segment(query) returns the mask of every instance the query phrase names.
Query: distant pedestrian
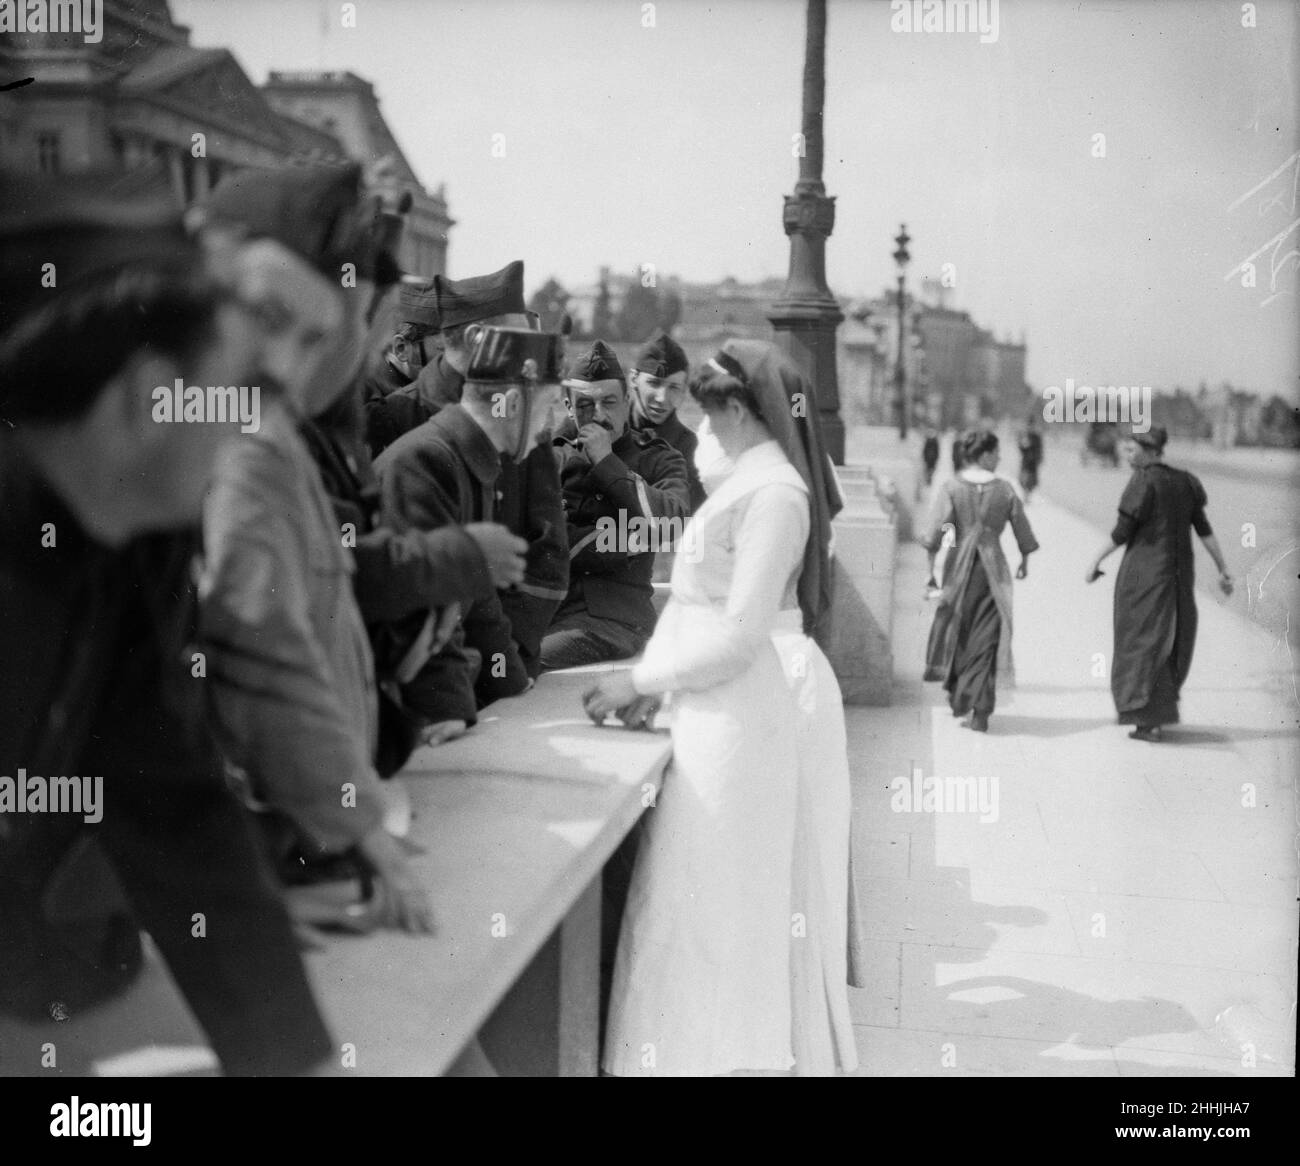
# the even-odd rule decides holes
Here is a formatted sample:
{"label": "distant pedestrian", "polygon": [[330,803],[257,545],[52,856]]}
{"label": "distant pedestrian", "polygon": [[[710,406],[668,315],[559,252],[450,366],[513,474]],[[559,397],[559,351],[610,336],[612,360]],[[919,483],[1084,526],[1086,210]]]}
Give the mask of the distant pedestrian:
{"label": "distant pedestrian", "polygon": [[954,476],[961,471],[964,464],[964,441],[966,435],[964,431],[958,430],[954,432],[951,450],[951,457]]}
{"label": "distant pedestrian", "polygon": [[927,487],[931,485],[935,469],[939,458],[940,446],[938,433],[931,427],[926,432],[922,449],[922,458],[924,469],[924,480]]}
{"label": "distant pedestrian", "polygon": [[1232,594],[1233,582],[1205,513],[1207,494],[1196,476],[1162,462],[1168,432],[1158,425],[1144,433],[1134,433],[1124,444],[1124,452],[1134,472],[1119,502],[1119,519],[1108,542],[1096,555],[1084,579],[1091,584],[1101,575],[1100,564],[1121,545],[1125,548],[1114,591],[1114,648],[1110,683],[1120,723],[1136,725],[1129,737],[1155,742],[1163,740],[1162,726],[1177,723],[1180,690],[1189,673],[1197,629],[1193,547],[1188,530],[1196,531],[1220,572],[1219,586],[1225,595]]}
{"label": "distant pedestrian", "polygon": [[966,726],[984,732],[995,706],[997,679],[1013,683],[1011,646],[1012,626],[1012,582],[999,539],[1009,520],[1022,556],[1015,578],[1026,579],[1028,555],[1039,547],[1011,482],[993,475],[1000,457],[998,437],[988,429],[967,432],[963,444],[964,466],[955,478],[945,482],[934,509],[930,530],[922,542],[928,551],[931,577],[936,554],[946,531],[951,529],[957,542],[946,563],[943,591],[928,642],[925,679],[943,681],[954,716],[967,716]]}
{"label": "distant pedestrian", "polygon": [[1038,486],[1039,470],[1043,460],[1043,438],[1038,426],[1037,415],[1031,412],[1027,420],[1026,428],[1021,432],[1018,441],[1020,456],[1019,480],[1027,502],[1031,499],[1032,493]]}

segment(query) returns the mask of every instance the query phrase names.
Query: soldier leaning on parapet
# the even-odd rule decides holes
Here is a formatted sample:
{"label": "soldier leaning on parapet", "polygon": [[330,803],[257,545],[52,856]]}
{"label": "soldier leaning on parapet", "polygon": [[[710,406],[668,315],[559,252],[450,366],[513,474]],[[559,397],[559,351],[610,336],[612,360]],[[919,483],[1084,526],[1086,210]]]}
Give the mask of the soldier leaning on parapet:
{"label": "soldier leaning on parapet", "polygon": [[[0,175],[0,643],[0,771],[93,772],[104,776],[103,820],[87,828],[78,815],[0,815],[0,1008],[29,1017],[62,1018],[124,988],[142,965],[137,925],[150,933],[227,1074],[279,1075],[304,1071],[330,1055],[331,1041],[312,998],[288,920],[246,815],[228,790],[204,714],[205,681],[194,671],[192,566],[204,489],[220,447],[245,440],[235,423],[157,424],[150,416],[151,392],[178,377],[202,384],[246,383],[255,371],[255,331],[248,315],[196,275],[200,259],[184,234],[169,191],[154,201],[115,192],[111,174],[51,179]],[[46,892],[56,881],[78,898],[76,918],[51,919]],[[105,856],[125,891],[130,913],[97,912],[92,904],[113,896]],[[92,839],[79,865],[73,843]],[[193,939],[196,917],[204,920],[205,939]],[[44,286],[42,272],[56,272],[57,285]]]}
{"label": "soldier leaning on parapet", "polygon": [[[231,175],[217,188],[205,209],[203,236],[211,261],[274,327],[265,334],[264,365],[277,387],[263,427],[225,450],[205,507],[206,564],[201,587],[201,629],[211,657],[211,686],[224,746],[235,764],[249,775],[253,794],[277,812],[266,816],[268,838],[285,877],[307,864],[352,860],[380,879],[373,915],[414,932],[432,929],[427,894],[414,878],[406,854],[384,826],[385,805],[399,789],[381,786],[374,762],[378,733],[378,703],[370,644],[352,589],[353,562],[340,537],[333,508],[297,426],[326,409],[352,384],[361,360],[363,324],[381,264],[374,218],[364,214],[359,167],[304,166]],[[356,287],[341,287],[335,281],[344,264],[355,265]]]}
{"label": "soldier leaning on parapet", "polygon": [[[550,431],[559,408],[560,336],[519,329],[481,328],[467,372],[462,401],[442,408],[432,418],[398,440],[376,460],[375,467],[381,486],[383,522],[397,531],[436,530],[449,525],[493,521],[498,503],[497,485],[503,464],[520,464]],[[523,692],[529,679],[499,596],[495,593],[466,612],[463,625],[447,648],[402,689],[405,703],[436,724],[455,719],[472,724],[485,695],[504,687]]]}
{"label": "soldier leaning on parapet", "polygon": [[571,577],[569,591],[542,643],[542,667],[549,670],[630,657],[640,651],[653,631],[655,616],[652,602],[654,553],[630,546],[606,548],[599,535],[612,519],[615,529],[626,528],[628,518],[684,520],[690,506],[687,472],[682,455],[660,438],[630,429],[628,383],[615,353],[600,340],[579,355],[565,384],[572,419],[555,435],[562,458],[561,476],[569,535]]}

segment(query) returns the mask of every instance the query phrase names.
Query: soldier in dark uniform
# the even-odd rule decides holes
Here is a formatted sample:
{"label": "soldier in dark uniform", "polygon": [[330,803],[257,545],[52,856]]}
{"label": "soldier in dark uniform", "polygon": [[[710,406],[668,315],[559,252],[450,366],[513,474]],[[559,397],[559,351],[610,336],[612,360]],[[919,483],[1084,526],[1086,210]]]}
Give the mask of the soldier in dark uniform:
{"label": "soldier in dark uniform", "polygon": [[[502,498],[499,483],[503,455],[519,463],[552,427],[560,404],[560,339],[558,335],[494,327],[481,330],[460,403],[444,406],[429,420],[394,443],[374,463],[382,494],[382,520],[398,532],[493,521]],[[466,612],[461,633],[402,690],[409,706],[439,720],[452,714],[472,724],[477,709],[497,698],[524,691],[531,683],[499,595],[495,593]],[[466,648],[478,655],[476,680],[474,660]]]}
{"label": "soldier in dark uniform", "polygon": [[682,455],[687,470],[691,515],[702,504],[706,495],[693,459],[698,443],[695,433],[679,419],[678,409],[686,394],[689,363],[684,350],[663,329],[659,329],[642,345],[628,379],[631,396],[631,425],[634,430],[661,438]]}
{"label": "soldier in dark uniform", "polygon": [[568,594],[542,644],[542,668],[549,670],[630,657],[642,649],[654,627],[652,575],[655,550],[683,530],[690,508],[687,468],[681,454],[660,438],[630,429],[630,401],[626,378],[615,353],[599,340],[580,355],[565,384],[571,419],[555,438],[562,454],[561,475],[569,534],[571,580]]}
{"label": "soldier in dark uniform", "polygon": [[433,281],[404,276],[398,288],[386,295],[379,308],[381,316],[391,311],[393,332],[373,354],[361,381],[361,397],[365,421],[365,439],[372,456],[427,417],[415,397],[401,392],[412,385],[419,374],[438,354],[433,338],[438,328],[435,285]]}
{"label": "soldier in dark uniform", "polygon": [[[545,440],[520,460],[503,453],[497,482],[500,521],[528,543],[524,579],[502,595],[503,608],[510,621],[516,650],[529,677],[535,678],[541,671],[540,653],[541,639],[567,592],[569,573],[566,533],[556,454]],[[516,260],[497,272],[455,281],[439,275],[433,282],[442,349],[421,371],[414,383],[385,400],[388,416],[398,429],[422,423],[444,406],[461,400],[465,373],[482,327],[537,328],[536,317],[526,311],[523,293],[524,263]]]}
{"label": "soldier in dark uniform", "polygon": [[[113,195],[112,176],[0,179],[0,643],[0,774],[103,775],[102,821],[88,827],[73,813],[0,813],[0,1009],[63,1019],[124,986],[140,963],[137,924],[149,932],[228,1075],[302,1072],[326,1059],[332,1046],[308,986],[290,924],[245,814],[228,789],[204,712],[205,684],[193,672],[194,559],[204,488],[220,446],[239,437],[238,424],[158,424],[151,414],[151,393],[160,384],[249,384],[256,332],[249,317],[194,276],[198,264],[169,194],[154,203]],[[46,893],[53,879],[67,884],[69,853],[95,856],[100,878],[77,884],[77,913],[59,923],[47,914]],[[125,892],[131,914],[101,913],[102,932],[95,935],[96,905],[113,896],[105,856]],[[57,270],[57,288],[41,285],[47,263]],[[205,919],[206,938],[194,938],[195,912]]]}

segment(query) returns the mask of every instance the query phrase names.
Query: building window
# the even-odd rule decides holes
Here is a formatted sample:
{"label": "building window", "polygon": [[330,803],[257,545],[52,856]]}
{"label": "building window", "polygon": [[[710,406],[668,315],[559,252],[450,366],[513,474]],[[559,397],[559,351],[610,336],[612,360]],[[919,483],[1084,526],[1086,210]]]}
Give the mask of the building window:
{"label": "building window", "polygon": [[56,131],[38,132],[36,140],[37,147],[38,169],[43,173],[57,174],[61,170],[60,147],[60,135]]}

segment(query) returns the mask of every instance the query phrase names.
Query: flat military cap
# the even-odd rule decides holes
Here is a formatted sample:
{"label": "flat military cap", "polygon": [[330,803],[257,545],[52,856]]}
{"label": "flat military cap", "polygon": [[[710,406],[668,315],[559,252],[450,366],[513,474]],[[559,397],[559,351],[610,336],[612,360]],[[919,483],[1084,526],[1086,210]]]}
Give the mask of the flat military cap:
{"label": "flat military cap", "polygon": [[248,238],[270,237],[292,250],[331,280],[340,278],[344,264],[354,264],[357,277],[391,283],[396,276],[396,266],[382,250],[381,239],[386,232],[379,200],[364,197],[359,164],[288,165],[274,168],[249,168],[225,176],[201,210],[204,225],[229,225],[240,229]]}
{"label": "flat military cap", "polygon": [[422,329],[423,334],[438,331],[440,327],[436,281],[419,279],[411,276],[404,276],[401,282],[396,317],[397,325],[412,324]]}
{"label": "flat military cap", "polygon": [[527,310],[523,293],[524,265],[522,261],[515,261],[496,272],[486,275],[453,280],[441,275],[435,277],[440,328],[444,330],[509,314],[522,314]]}
{"label": "flat military cap", "polygon": [[570,368],[564,383],[576,385],[580,387],[596,382],[609,380],[624,381],[624,373],[618,358],[612,349],[603,341],[595,340],[590,347],[579,352]]}
{"label": "flat military cap", "polygon": [[689,363],[683,348],[663,329],[657,329],[655,333],[643,344],[636,356],[634,367],[638,371],[661,380],[678,372],[689,371]]}
{"label": "flat military cap", "polygon": [[197,254],[183,227],[182,215],[168,191],[156,188],[130,191],[117,174],[91,172],[54,178],[0,171],[0,333],[5,332],[23,315],[50,302],[56,296],[83,287],[97,279],[130,268],[151,268],[173,272],[186,272],[198,265]]}
{"label": "flat military cap", "polygon": [[560,380],[561,349],[562,339],[558,334],[513,328],[487,327],[482,332],[475,345],[466,374],[466,380],[478,383],[504,383],[524,380],[555,384]]}

